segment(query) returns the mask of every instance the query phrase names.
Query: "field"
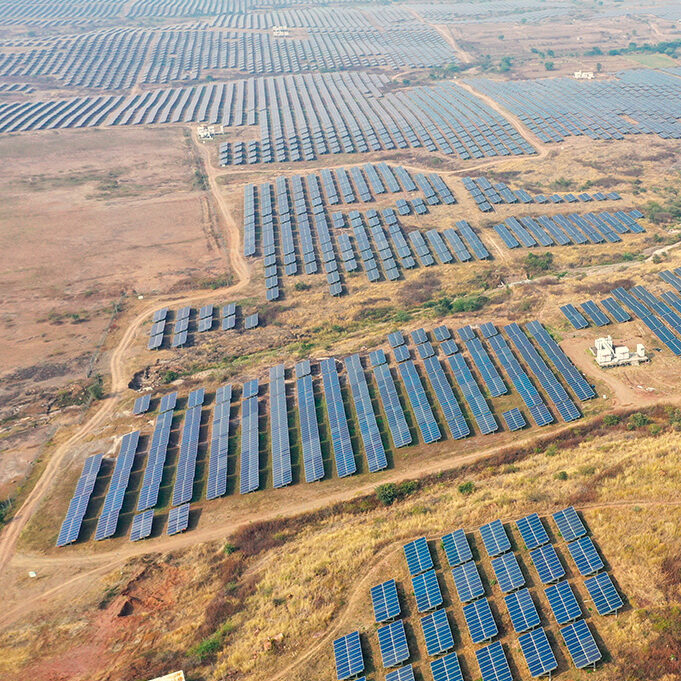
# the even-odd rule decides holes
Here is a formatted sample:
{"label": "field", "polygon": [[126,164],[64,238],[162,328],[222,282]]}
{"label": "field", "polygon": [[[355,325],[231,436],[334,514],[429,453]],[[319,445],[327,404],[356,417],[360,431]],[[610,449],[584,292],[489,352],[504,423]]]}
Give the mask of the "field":
{"label": "field", "polygon": [[[631,3],[358,3],[345,0],[98,0],[18,0],[0,7],[0,287],[0,566],[4,607],[0,617],[0,681],[144,681],[181,669],[188,681],[305,681],[335,678],[333,640],[359,631],[367,681],[387,681],[369,597],[372,585],[396,578],[416,681],[433,679],[402,545],[420,536],[428,539],[465,680],[484,680],[439,538],[460,527],[469,537],[514,680],[531,678],[478,529],[498,517],[506,526],[558,664],[554,678],[575,681],[669,681],[681,677],[681,511],[678,500],[681,429],[681,298],[646,299],[681,291],[681,122],[674,104],[681,94],[679,7],[657,0],[643,11]],[[603,657],[594,670],[576,669],[514,521],[532,512],[541,515]],[[599,616],[550,515],[570,504],[579,511],[625,605],[616,616]],[[632,321],[574,329],[559,307],[606,299],[616,289],[633,293]],[[605,370],[594,362],[594,339],[607,335],[632,350],[643,343],[650,362]],[[236,329],[197,330],[202,305],[239,306]],[[507,326],[539,320],[568,361],[532,336],[514,342]],[[427,330],[436,358],[412,336],[409,365],[388,342],[389,333]],[[400,173],[401,190],[371,180],[380,163],[403,167],[418,183],[413,191]],[[507,392],[495,388],[482,359],[457,330],[470,324]],[[471,178],[485,178],[506,198],[484,213]],[[514,248],[498,225],[514,220],[541,245]],[[161,349],[148,350],[153,314],[169,308]],[[182,308],[190,308],[187,344],[172,348]],[[321,361],[337,359],[338,393],[324,384]],[[433,329],[449,328],[459,346],[453,362]],[[528,426],[512,432],[501,415],[518,407]],[[619,215],[619,230],[633,211],[642,230],[612,232],[611,215]],[[371,367],[383,349],[395,393],[391,407],[387,375]],[[283,400],[269,369],[285,366]],[[84,462],[97,454],[96,474],[80,478]],[[150,411],[134,416],[134,404],[150,395]],[[296,376],[302,360],[311,360],[311,379]],[[492,321],[509,347],[486,335]],[[562,245],[561,229],[578,243],[581,228],[587,242]],[[258,312],[258,328],[244,329],[245,316]],[[171,525],[182,510],[189,518],[173,535]],[[151,522],[139,540],[132,535],[143,517]],[[174,393],[178,402],[162,414],[161,401]],[[343,191],[344,168],[358,200]],[[500,428],[484,435],[487,412]],[[246,394],[251,380],[259,379],[256,400]],[[351,371],[353,353],[361,356],[361,371]],[[215,480],[227,489],[209,499]],[[430,201],[426,176],[441,200]],[[217,393],[230,384],[227,407]],[[412,440],[398,447],[398,428]],[[193,408],[187,396],[206,391]],[[440,179],[457,200],[448,204]]]}

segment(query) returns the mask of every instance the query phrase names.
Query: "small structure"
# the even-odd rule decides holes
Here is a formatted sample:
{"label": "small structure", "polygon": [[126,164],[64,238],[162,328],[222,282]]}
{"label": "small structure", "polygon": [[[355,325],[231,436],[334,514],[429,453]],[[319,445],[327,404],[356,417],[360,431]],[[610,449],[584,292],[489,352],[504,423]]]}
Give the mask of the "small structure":
{"label": "small structure", "polygon": [[615,346],[611,336],[610,336],[595,339],[595,347],[591,347],[591,351],[594,355],[599,366],[604,368],[616,366],[638,366],[640,363],[648,361],[649,359],[642,344],[637,344],[636,352],[632,353],[627,346]]}
{"label": "small structure", "polygon": [[273,37],[287,37],[291,34],[287,25],[278,25],[272,27]]}
{"label": "small structure", "polygon": [[185,681],[185,676],[183,671],[179,671],[153,679],[150,681]]}
{"label": "small structure", "polygon": [[583,71],[579,70],[581,71],[575,71],[574,74],[574,78],[577,79],[589,79],[589,80],[594,78],[594,72],[590,71]]}

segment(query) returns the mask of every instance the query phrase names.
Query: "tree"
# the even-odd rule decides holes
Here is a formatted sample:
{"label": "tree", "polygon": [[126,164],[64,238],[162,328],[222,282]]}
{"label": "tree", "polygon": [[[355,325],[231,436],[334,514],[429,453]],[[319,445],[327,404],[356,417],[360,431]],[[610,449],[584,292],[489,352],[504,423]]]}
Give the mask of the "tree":
{"label": "tree", "polygon": [[552,61],[546,61],[544,65],[546,70],[549,71],[555,70],[554,69],[554,62]]}
{"label": "tree", "polygon": [[553,253],[548,252],[538,255],[530,253],[524,258],[524,263],[528,276],[532,276],[536,274],[549,271],[553,265]]}
{"label": "tree", "polygon": [[598,73],[602,72],[602,67],[603,69],[602,63],[598,62],[596,65],[596,69]]}

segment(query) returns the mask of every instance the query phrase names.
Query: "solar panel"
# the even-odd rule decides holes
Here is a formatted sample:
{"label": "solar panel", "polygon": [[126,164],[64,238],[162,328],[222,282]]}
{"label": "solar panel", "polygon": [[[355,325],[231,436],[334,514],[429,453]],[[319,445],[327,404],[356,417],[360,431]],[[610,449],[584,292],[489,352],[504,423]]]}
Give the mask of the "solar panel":
{"label": "solar panel", "polygon": [[149,537],[151,532],[154,514],[153,509],[148,509],[134,516],[131,524],[130,541],[136,541]]}
{"label": "solar panel", "polygon": [[498,629],[490,608],[489,601],[485,598],[481,598],[468,604],[463,607],[463,612],[473,643],[481,643],[492,639],[498,633]]}
{"label": "solar panel", "polygon": [[541,619],[530,595],[528,588],[526,588],[507,594],[504,599],[513,627],[516,633],[521,633],[540,625]]}
{"label": "solar panel", "polygon": [[199,388],[189,393],[187,401],[187,408],[192,408],[197,406],[202,405],[205,397],[205,392],[204,388]]}
{"label": "solar panel", "polygon": [[525,580],[514,553],[508,552],[492,560],[491,563],[493,569],[499,586],[503,593],[507,593],[524,586]]}
{"label": "solar panel", "polygon": [[[230,421],[230,411],[231,385],[221,387],[216,394],[216,402],[213,414],[211,439],[210,443],[208,475],[206,487],[206,500],[214,499],[225,494],[227,486]],[[229,389],[229,396],[226,395],[225,389]]]}
{"label": "solar panel", "polygon": [[609,318],[604,314],[593,300],[585,301],[581,306],[583,311],[591,320],[596,326],[600,327],[608,325],[611,323]]}
{"label": "solar panel", "polygon": [[507,426],[510,431],[515,431],[523,429],[527,424],[522,412],[517,408],[513,408],[502,413],[502,416]]}
{"label": "solar panel", "polygon": [[580,606],[568,581],[563,581],[546,588],[545,592],[554,616],[559,625],[565,624],[578,618],[582,615]]}
{"label": "solar panel", "polygon": [[387,459],[373,408],[364,373],[359,355],[355,354],[345,359],[345,363],[365,452],[367,459],[369,471],[374,472],[387,468]]}
{"label": "solar panel", "polygon": [[476,650],[476,657],[480,670],[482,681],[512,681],[513,678],[501,643],[497,641],[483,648]]}
{"label": "solar panel", "polygon": [[603,572],[593,577],[586,579],[584,583],[595,605],[599,615],[607,615],[617,611],[623,604],[622,600],[615,588],[610,577],[607,573]]}
{"label": "solar panel", "polygon": [[454,354],[458,351],[458,347],[455,341],[450,339],[442,342],[440,346],[441,350],[445,356],[449,356]]}
{"label": "solar panel", "polygon": [[547,544],[530,552],[530,557],[538,573],[539,577],[543,584],[549,584],[557,581],[565,575],[565,570],[562,565],[556,552],[552,545]]}
{"label": "solar panel", "polygon": [[244,320],[244,329],[248,330],[256,328],[259,324],[259,320],[258,313],[254,313],[247,316]]}
{"label": "solar panel", "polygon": [[558,528],[561,537],[567,542],[572,541],[586,534],[586,529],[581,520],[574,507],[570,506],[553,514],[553,518]]}
{"label": "solar panel", "polygon": [[404,345],[405,341],[403,334],[399,331],[389,333],[388,340],[389,344],[394,348]]}
{"label": "solar panel", "polygon": [[155,323],[163,321],[167,318],[168,309],[169,308],[165,307],[154,312],[152,321]]}
{"label": "solar panel", "polygon": [[588,666],[593,665],[601,659],[601,653],[585,620],[579,620],[559,630],[569,652],[575,667],[580,669]]}
{"label": "solar panel", "polygon": [[240,494],[245,494],[255,491],[259,488],[259,448],[258,425],[258,414],[259,408],[257,396],[253,396],[242,400],[241,430],[240,477]]}
{"label": "solar panel", "polygon": [[299,361],[295,366],[295,374],[296,378],[300,378],[307,375],[311,374],[311,365],[310,360],[306,360]]}
{"label": "solar panel", "polygon": [[173,535],[185,531],[188,527],[190,504],[186,503],[180,506],[172,507],[169,511],[168,518],[167,535]]}
{"label": "solar panel", "polygon": [[[424,362],[426,373],[439,403],[452,436],[456,439],[466,438],[470,433],[470,429],[467,423],[443,369],[437,357],[429,357]],[[467,368],[460,373],[456,373],[457,381],[463,390],[462,381],[466,380],[464,393],[465,397],[471,399],[475,405],[474,415],[481,418],[483,424],[482,428],[484,433],[493,424],[484,422],[485,417],[492,416],[480,394],[481,401],[476,402],[477,397],[470,372],[466,374]],[[460,369],[460,363],[464,359],[459,355],[454,355],[448,359],[451,366],[457,365]],[[461,378],[465,373],[465,379]]]}
{"label": "solar panel", "polygon": [[488,434],[498,430],[498,424],[491,411],[463,356],[458,354],[449,357],[448,361],[456,381],[469,407],[482,434]]}
{"label": "solar panel", "polygon": [[372,368],[378,366],[387,362],[387,359],[385,353],[382,349],[380,349],[370,353],[369,357]]}
{"label": "solar panel", "polygon": [[452,568],[452,572],[458,596],[462,603],[466,603],[483,595],[484,595],[484,588],[476,565],[472,560]]}
{"label": "solar panel", "polygon": [[342,637],[335,639],[333,643],[336,671],[338,681],[342,681],[352,678],[364,670],[364,663],[359,632],[355,631]]}
{"label": "solar panel", "polygon": [[434,656],[446,651],[454,647],[454,643],[453,636],[445,609],[439,609],[421,618],[421,624],[426,644],[426,648],[429,655]]}
{"label": "solar panel", "polygon": [[[508,390],[492,361],[489,354],[481,342],[475,335],[473,331],[470,327],[462,327],[458,332],[470,353],[474,363],[481,375],[486,386],[492,397],[496,397],[506,394]],[[495,329],[492,335],[496,335],[496,329]]]}
{"label": "solar panel", "polygon": [[70,502],[55,545],[60,547],[77,541],[95,483],[100,469],[103,455],[97,453],[86,458],[72,498]]}
{"label": "solar panel", "polygon": [[468,561],[473,559],[472,552],[465,533],[463,529],[459,529],[442,537],[442,545],[446,555],[450,567],[454,567]]}
{"label": "solar panel", "polygon": [[161,483],[173,418],[173,411],[167,411],[159,414],[156,422],[148,452],[146,465],[137,503],[137,511],[142,511],[152,507],[156,504]]}
{"label": "solar panel", "polygon": [[273,488],[280,488],[292,483],[292,472],[287,403],[285,380],[285,371],[284,364],[270,368],[270,422]]}
{"label": "solar panel", "polygon": [[497,519],[480,527],[480,532],[487,552],[490,557],[494,557],[510,550],[511,546],[510,541],[501,521]]}
{"label": "solar panel", "polygon": [[401,405],[390,369],[386,363],[373,367],[373,371],[379,390],[379,394],[387,419],[393,445],[397,448],[410,444],[412,440],[411,434]]}
{"label": "solar panel", "polygon": [[324,388],[327,413],[329,421],[337,473],[339,477],[345,477],[355,473],[356,467],[350,434],[336,366],[336,360],[332,358],[321,360],[321,368]]}
{"label": "solar panel", "polygon": [[540,518],[535,512],[516,521],[516,524],[527,549],[531,550],[549,542],[549,538]]}
{"label": "solar panel", "polygon": [[433,681],[463,681],[463,677],[459,661],[456,653],[452,652],[443,657],[437,659],[430,662],[431,672],[433,677]]}
{"label": "solar panel", "polygon": [[253,379],[246,382],[243,386],[242,395],[242,399],[247,399],[258,396],[259,391],[259,379]]}
{"label": "solar panel", "polygon": [[114,535],[116,531],[120,512],[122,508],[139,440],[139,430],[123,435],[118,456],[115,463],[109,486],[95,531],[95,540],[99,541]]}
{"label": "solar panel", "polygon": [[201,418],[202,414],[201,405],[186,409],[182,432],[180,450],[176,470],[176,474],[172,496],[172,505],[177,506],[192,500]]}
{"label": "solar panel", "polygon": [[549,673],[557,668],[557,662],[554,654],[552,650],[544,629],[537,628],[520,635],[518,640],[530,673],[532,677],[537,677]]}
{"label": "solar panel", "polygon": [[309,483],[322,479],[325,474],[318,425],[312,377],[308,374],[296,379],[296,387],[298,402],[298,411],[301,434],[305,480]]}
{"label": "solar panel", "polygon": [[406,345],[402,345],[393,349],[393,352],[395,359],[398,363],[406,361],[410,359],[411,357],[410,351]]}
{"label": "solar panel", "polygon": [[175,409],[177,398],[177,392],[173,392],[162,397],[159,408],[159,413],[162,413],[173,410]]}
{"label": "solar panel", "polygon": [[382,623],[397,617],[401,611],[395,580],[391,579],[371,588],[371,596],[375,619],[376,623]]}
{"label": "solar panel", "polygon": [[445,325],[442,325],[437,327],[433,330],[433,334],[437,341],[442,342],[451,339],[451,333]]}
{"label": "solar panel", "polygon": [[590,537],[586,536],[568,544],[568,549],[579,571],[583,576],[587,576],[599,571],[604,567],[603,561],[598,554],[593,542]]}
{"label": "solar panel", "polygon": [[433,568],[433,563],[429,548],[425,537],[421,537],[404,545],[403,548],[409,571],[412,576]]}
{"label": "solar panel", "polygon": [[395,666],[408,659],[410,655],[403,622],[401,619],[396,621],[377,630],[377,634],[382,658],[383,666],[387,668]]}
{"label": "solar panel", "polygon": [[147,412],[150,406],[151,397],[151,393],[147,393],[141,396],[136,399],[134,404],[133,411],[133,415],[138,415],[143,414]]}
{"label": "solar panel", "polygon": [[398,369],[405,385],[407,395],[416,419],[424,443],[429,444],[438,440],[441,438],[441,433],[429,402],[424,388],[413,361],[410,359],[399,364]]}
{"label": "solar panel", "polygon": [[443,600],[439,586],[436,573],[433,569],[428,571],[412,576],[412,585],[417,605],[418,612],[426,612],[435,608],[442,604]]}
{"label": "solar panel", "polygon": [[575,329],[583,329],[589,326],[588,322],[580,312],[571,304],[560,306],[560,309]]}
{"label": "solar panel", "polygon": [[411,664],[405,666],[389,672],[386,674],[385,681],[414,681],[414,674],[413,669]]}

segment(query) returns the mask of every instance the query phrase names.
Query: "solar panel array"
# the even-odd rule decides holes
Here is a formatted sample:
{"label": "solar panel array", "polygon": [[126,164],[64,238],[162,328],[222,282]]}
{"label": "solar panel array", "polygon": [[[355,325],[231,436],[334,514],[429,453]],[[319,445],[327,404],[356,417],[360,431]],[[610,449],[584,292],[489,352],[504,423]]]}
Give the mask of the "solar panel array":
{"label": "solar panel array", "polygon": [[85,461],[73,495],[60,529],[56,543],[60,547],[77,541],[87,509],[101,466],[103,455],[98,454],[87,457]]}
{"label": "solar panel array", "polygon": [[307,373],[296,380],[296,387],[298,402],[305,481],[309,483],[322,479],[325,474],[320,441],[312,376]]}
{"label": "solar panel array", "polygon": [[123,436],[109,486],[95,531],[95,540],[102,540],[115,534],[129,481],[130,475],[139,441],[140,431],[134,431]]}
{"label": "solar panel array", "polygon": [[288,412],[285,379],[285,366],[281,364],[271,368],[269,373],[270,381],[269,385],[270,399],[270,429],[272,466],[273,488],[280,488],[293,482],[288,419]]}
{"label": "solar panel array", "polygon": [[183,505],[172,507],[169,511],[168,517],[167,534],[170,536],[177,534],[184,531],[188,528],[190,504],[188,503],[181,504]]}
{"label": "solar panel array", "polygon": [[185,413],[185,418],[183,423],[180,450],[176,468],[176,474],[172,497],[172,505],[177,506],[191,501],[193,494],[194,481],[198,448],[202,409],[200,405],[189,407]]}
{"label": "solar panel array", "polygon": [[372,587],[371,594],[373,608],[376,623],[382,623],[393,619],[399,615],[401,611],[395,580],[391,579],[383,583]]}
{"label": "solar panel array", "polygon": [[256,491],[259,487],[259,430],[258,426],[259,414],[258,394],[257,381],[253,380],[250,385],[257,384],[246,392],[248,384],[245,385],[242,397],[241,428],[240,480],[239,487],[241,495]]}
{"label": "solar panel array", "polygon": [[334,640],[333,645],[336,670],[336,674],[338,681],[342,681],[356,676],[364,670],[364,664],[359,633],[360,632],[356,631]]}
{"label": "solar panel array", "polygon": [[356,473],[356,467],[345,409],[335,359],[329,358],[321,361],[321,367],[326,403],[327,414],[329,421],[337,473],[339,477],[345,477]]}
{"label": "solar panel array", "polygon": [[148,509],[134,516],[131,524],[130,541],[137,541],[148,537],[151,535],[154,513],[153,509]]}
{"label": "solar panel array", "polygon": [[[232,386],[228,384],[219,388],[216,392],[212,423],[212,431],[210,443],[208,474],[206,486],[206,499],[211,500],[224,495],[227,489],[228,463]],[[273,421],[275,416],[273,411]]]}
{"label": "solar panel array", "polygon": [[621,196],[616,192],[597,192],[592,195],[585,193],[576,195],[571,193],[565,194],[555,193],[549,196],[541,194],[532,195],[523,189],[512,190],[504,182],[492,182],[488,177],[479,177],[473,178],[466,176],[461,180],[482,212],[490,212],[494,210],[494,205],[511,204],[555,204],[597,201],[620,200]]}

